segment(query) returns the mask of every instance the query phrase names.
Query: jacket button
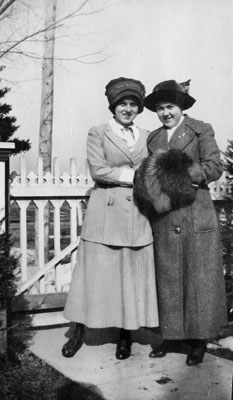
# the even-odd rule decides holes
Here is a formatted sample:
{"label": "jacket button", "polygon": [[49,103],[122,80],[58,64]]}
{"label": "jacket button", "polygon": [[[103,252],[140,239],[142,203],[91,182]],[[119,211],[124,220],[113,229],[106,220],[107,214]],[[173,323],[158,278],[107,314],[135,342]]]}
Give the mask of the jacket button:
{"label": "jacket button", "polygon": [[131,196],[127,196],[126,199],[129,201],[131,201]]}
{"label": "jacket button", "polygon": [[134,168],[134,166],[131,162],[130,167],[130,168]]}
{"label": "jacket button", "polygon": [[180,234],[181,232],[181,228],[180,227],[176,227],[175,229],[174,227],[174,231],[176,234]]}

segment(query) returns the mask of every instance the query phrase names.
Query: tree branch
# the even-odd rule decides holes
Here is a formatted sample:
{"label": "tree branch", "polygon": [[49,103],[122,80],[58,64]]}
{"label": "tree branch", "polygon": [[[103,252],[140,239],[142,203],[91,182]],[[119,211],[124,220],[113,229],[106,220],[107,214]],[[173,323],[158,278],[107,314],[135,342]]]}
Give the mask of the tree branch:
{"label": "tree branch", "polygon": [[16,42],[12,45],[8,47],[5,51],[0,52],[0,58],[3,58],[6,54],[11,52],[11,50],[12,50],[19,45],[29,39],[35,36],[50,30],[54,29],[55,27],[59,27],[63,25],[57,25],[57,23],[53,23],[55,24],[51,24],[51,26],[43,27],[45,28],[40,29],[37,31],[31,34],[27,35],[20,40]]}
{"label": "tree branch", "polygon": [[2,9],[0,9],[0,15],[1,15],[16,1],[14,0],[9,0],[8,3],[6,3],[4,7],[3,3],[4,5],[4,0],[2,0],[0,4],[0,7],[3,5]]}
{"label": "tree branch", "polygon": [[[69,19],[84,16],[92,15],[100,12],[109,7],[110,6],[106,6],[94,11],[89,12],[85,13],[80,13],[80,12],[85,6],[88,2],[90,0],[84,0],[80,6],[75,10],[62,17],[53,23],[49,25],[39,29],[25,36],[17,41],[12,42],[14,41],[8,42],[10,41],[5,41],[5,45],[6,44],[12,43],[4,50],[0,51],[0,59],[1,59],[9,53],[13,54],[12,50],[13,50],[18,46],[24,42],[28,41],[33,38],[50,30],[59,28],[63,27],[65,22]],[[9,0],[7,4],[6,4],[4,8],[6,9],[6,6],[10,7],[10,5],[16,0]],[[24,55],[24,52],[15,52],[22,55]],[[0,11],[0,16],[1,14],[1,9]],[[27,55],[28,56],[29,55],[25,53],[25,55]]]}
{"label": "tree branch", "polygon": [[[78,62],[84,64],[91,64],[100,63],[107,60],[107,59],[111,58],[111,55],[101,53],[105,50],[105,48],[101,49],[101,50],[91,53],[84,54],[79,56],[70,58],[54,57],[53,59],[56,61],[73,61]],[[16,50],[16,51],[9,53],[12,54],[23,55],[23,56],[37,60],[41,60],[42,57],[38,55],[35,53]],[[84,59],[88,57],[96,56],[98,55],[104,57],[100,60],[94,61],[85,61],[82,59]],[[43,59],[50,60],[53,58],[47,57]]]}

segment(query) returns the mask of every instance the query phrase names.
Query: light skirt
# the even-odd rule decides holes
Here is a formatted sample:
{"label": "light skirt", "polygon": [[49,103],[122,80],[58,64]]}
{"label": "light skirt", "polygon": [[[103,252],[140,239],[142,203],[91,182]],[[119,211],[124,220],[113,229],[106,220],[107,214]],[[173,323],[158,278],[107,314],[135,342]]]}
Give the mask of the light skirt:
{"label": "light skirt", "polygon": [[144,326],[149,327],[155,327],[159,326],[154,260],[153,244],[138,248],[116,247],[112,247],[97,243],[81,240],[79,246],[77,260],[73,273],[71,284],[64,312],[64,317],[70,321],[82,323],[91,328],[99,328],[116,327],[128,329],[137,329]]}

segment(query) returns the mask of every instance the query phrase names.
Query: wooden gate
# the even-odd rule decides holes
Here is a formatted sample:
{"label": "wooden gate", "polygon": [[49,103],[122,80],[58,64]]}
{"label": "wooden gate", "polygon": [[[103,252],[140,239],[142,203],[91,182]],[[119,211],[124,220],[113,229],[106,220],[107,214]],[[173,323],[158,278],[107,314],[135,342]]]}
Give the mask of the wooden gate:
{"label": "wooden gate", "polygon": [[[71,278],[71,274],[75,263],[81,228],[90,191],[93,183],[89,176],[82,174],[76,175],[76,163],[75,159],[70,159],[70,173],[64,172],[60,176],[58,158],[54,159],[53,172],[43,175],[43,169],[42,158],[38,159],[37,173],[31,172],[27,174],[25,159],[21,157],[20,174],[13,177],[10,187],[10,231],[13,242],[12,252],[18,259],[19,282],[17,295],[12,306],[12,318],[18,317],[23,313],[33,313],[34,315],[53,311],[53,321],[61,322],[62,318],[56,319],[55,313],[63,310]],[[47,324],[52,319],[44,316],[33,317],[34,324]],[[45,221],[45,207],[49,208],[49,222]],[[48,237],[45,237],[45,223],[49,223]],[[45,255],[45,248],[49,248],[49,254]],[[49,246],[44,246],[47,239]],[[36,319],[41,321],[36,323]]]}

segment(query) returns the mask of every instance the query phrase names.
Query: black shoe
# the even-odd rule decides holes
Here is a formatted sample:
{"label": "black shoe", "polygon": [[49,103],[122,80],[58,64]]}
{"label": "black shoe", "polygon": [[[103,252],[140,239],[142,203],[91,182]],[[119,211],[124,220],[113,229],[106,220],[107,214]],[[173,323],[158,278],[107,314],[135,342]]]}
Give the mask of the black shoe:
{"label": "black shoe", "polygon": [[162,357],[166,356],[167,352],[167,347],[165,342],[162,342],[158,347],[154,349],[149,353],[149,357],[152,358],[164,358]]}
{"label": "black shoe", "polygon": [[83,345],[84,341],[84,325],[81,324],[77,324],[76,328],[72,336],[64,345],[62,349],[62,355],[65,357],[70,358],[68,357],[73,357],[81,347]]}
{"label": "black shoe", "polygon": [[186,363],[188,366],[192,366],[202,363],[204,355],[206,351],[206,345],[204,341],[200,341],[200,343],[195,345],[196,346],[192,346],[190,351],[187,357]]}
{"label": "black shoe", "polygon": [[122,329],[121,328],[119,340],[116,349],[116,353],[115,355],[117,359],[122,360],[129,358],[131,354],[131,343],[132,345],[131,339],[131,335],[130,331]]}

